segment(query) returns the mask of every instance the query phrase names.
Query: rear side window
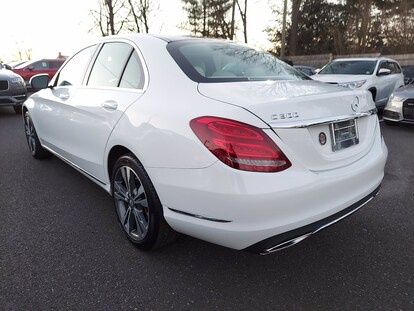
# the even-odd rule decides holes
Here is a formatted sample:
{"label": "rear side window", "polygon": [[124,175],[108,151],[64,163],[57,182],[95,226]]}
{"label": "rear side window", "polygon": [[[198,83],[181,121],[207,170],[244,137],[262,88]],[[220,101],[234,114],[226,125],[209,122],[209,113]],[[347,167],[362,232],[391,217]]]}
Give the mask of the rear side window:
{"label": "rear side window", "polygon": [[401,69],[399,65],[397,63],[393,62],[391,62],[391,65],[393,69],[392,72],[395,73],[401,73]]}
{"label": "rear side window", "polygon": [[62,60],[57,60],[55,61],[49,61],[49,64],[50,68],[55,69],[61,68],[59,67],[62,65],[64,61]]}
{"label": "rear side window", "polygon": [[141,63],[140,59],[136,51],[133,51],[132,55],[131,55],[120,82],[119,87],[126,88],[133,88],[142,89],[144,86],[144,72]]}
{"label": "rear side window", "polygon": [[89,86],[110,87],[117,87],[121,80],[122,75],[133,51],[133,47],[126,43],[120,42],[113,42],[109,43],[105,43],[101,49],[91,71],[87,85]]}

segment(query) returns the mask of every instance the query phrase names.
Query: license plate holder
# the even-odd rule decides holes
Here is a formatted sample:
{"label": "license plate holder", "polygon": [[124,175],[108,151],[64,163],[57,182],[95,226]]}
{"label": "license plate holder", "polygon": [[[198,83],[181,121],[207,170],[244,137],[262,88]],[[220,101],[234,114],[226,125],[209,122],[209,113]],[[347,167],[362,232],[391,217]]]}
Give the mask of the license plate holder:
{"label": "license plate holder", "polygon": [[350,147],[359,143],[359,136],[357,123],[357,119],[351,119],[347,120],[330,123],[330,127],[332,146],[332,151],[338,151]]}

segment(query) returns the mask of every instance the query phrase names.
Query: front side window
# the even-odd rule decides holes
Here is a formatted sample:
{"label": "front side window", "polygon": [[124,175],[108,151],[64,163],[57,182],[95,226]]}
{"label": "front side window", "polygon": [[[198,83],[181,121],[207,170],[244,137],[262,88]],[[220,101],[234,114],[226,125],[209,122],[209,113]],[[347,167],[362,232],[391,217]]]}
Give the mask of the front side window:
{"label": "front side window", "polygon": [[41,70],[48,69],[49,67],[49,65],[47,61],[39,61],[34,63],[30,66],[34,69],[32,70]]}
{"label": "front side window", "polygon": [[229,42],[220,42],[216,40],[213,41],[203,42],[196,40],[185,40],[168,43],[167,47],[168,51],[186,75],[195,82],[227,82],[238,81],[261,80],[292,80],[311,79],[306,76],[267,52],[259,51],[249,47]]}
{"label": "front side window", "polygon": [[65,65],[60,72],[57,78],[55,85],[58,86],[62,86],[75,85],[77,86],[82,84],[83,76],[90,58],[96,46],[95,45],[86,48],[82,50],[73,56]]}
{"label": "front side window", "polygon": [[91,71],[87,85],[89,86],[106,87],[118,87],[125,67],[133,51],[133,47],[126,43],[120,42],[111,42],[109,43],[105,43],[101,49]]}

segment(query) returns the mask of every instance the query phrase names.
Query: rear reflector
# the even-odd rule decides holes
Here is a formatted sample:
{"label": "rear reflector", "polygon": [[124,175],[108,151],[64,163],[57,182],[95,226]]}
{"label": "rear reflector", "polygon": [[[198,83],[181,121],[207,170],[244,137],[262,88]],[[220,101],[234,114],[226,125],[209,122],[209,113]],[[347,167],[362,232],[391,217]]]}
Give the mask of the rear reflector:
{"label": "rear reflector", "polygon": [[208,150],[216,156],[220,161],[233,168],[246,171],[263,172],[280,172],[290,167],[291,163],[270,137],[266,135],[264,131],[259,128],[240,122],[222,118],[214,117],[201,117],[192,120],[189,124],[196,135]]}

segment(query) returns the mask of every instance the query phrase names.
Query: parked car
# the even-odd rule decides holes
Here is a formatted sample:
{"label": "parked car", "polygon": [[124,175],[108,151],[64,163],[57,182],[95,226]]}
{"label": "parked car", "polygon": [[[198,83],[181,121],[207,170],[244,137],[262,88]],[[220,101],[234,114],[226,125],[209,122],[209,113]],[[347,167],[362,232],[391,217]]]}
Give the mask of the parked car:
{"label": "parked car", "polygon": [[64,62],[64,59],[42,59],[40,60],[36,60],[28,61],[22,64],[11,69],[15,73],[20,75],[25,81],[27,86],[30,87],[30,83],[29,82],[32,77],[36,75],[44,73],[48,75],[50,80],[54,76],[57,71]]}
{"label": "parked car", "polygon": [[0,106],[13,106],[16,113],[21,113],[22,103],[26,100],[27,96],[27,90],[24,82],[22,78],[18,75],[9,70],[4,68],[0,70]]}
{"label": "parked car", "polygon": [[7,67],[9,68],[6,68],[10,70],[12,69],[23,64],[27,62],[27,60],[18,60],[20,61],[15,61],[7,63]]}
{"label": "parked car", "polygon": [[401,66],[404,77],[404,81],[405,85],[410,84],[413,82],[414,82],[414,66],[412,65],[408,65],[404,66]]}
{"label": "parked car", "polygon": [[378,58],[350,58],[336,59],[323,67],[316,75],[311,78],[328,83],[336,84],[354,89],[364,89],[370,91],[377,108],[384,108],[392,92],[400,87],[404,86],[404,77],[400,65],[394,60],[387,58],[382,57]]}
{"label": "parked car", "polygon": [[[266,254],[294,244],[356,211],[376,195],[382,182],[388,150],[382,138],[375,107],[369,92],[352,90],[314,81],[268,53],[227,41],[184,37],[163,37],[135,34],[103,38],[98,44],[85,47],[67,61],[46,88],[29,97],[23,108],[25,131],[30,152],[37,159],[55,155],[71,165],[111,194],[121,228],[132,243],[142,249],[153,249],[174,240],[178,232],[231,248]],[[47,86],[47,77],[41,75],[32,79],[34,89]]]}
{"label": "parked car", "polygon": [[316,73],[316,68],[310,66],[298,65],[294,65],[293,67],[299,70],[305,74],[309,76],[315,75]]}
{"label": "parked car", "polygon": [[414,123],[414,84],[409,84],[393,92],[384,110],[383,115],[383,119],[386,124],[393,125],[399,123]]}

